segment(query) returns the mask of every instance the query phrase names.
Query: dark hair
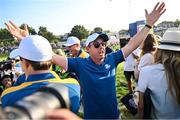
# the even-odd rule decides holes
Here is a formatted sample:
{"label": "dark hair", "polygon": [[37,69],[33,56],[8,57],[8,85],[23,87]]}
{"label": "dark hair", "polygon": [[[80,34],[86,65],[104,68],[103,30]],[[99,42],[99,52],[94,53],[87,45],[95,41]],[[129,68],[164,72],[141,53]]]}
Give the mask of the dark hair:
{"label": "dark hair", "polygon": [[150,53],[155,51],[157,49],[153,46],[157,45],[157,41],[155,36],[152,34],[148,34],[148,35],[144,41],[143,43],[142,52],[143,55],[147,53]]}
{"label": "dark hair", "polygon": [[12,81],[12,76],[7,74],[5,74],[1,79],[1,83],[2,81],[2,80],[6,78],[10,78]]}
{"label": "dark hair", "polygon": [[[50,68],[52,61],[53,60],[45,61],[33,61],[25,59],[28,63],[30,63],[33,69],[36,70],[46,70],[50,69]],[[23,59],[24,59],[24,58],[23,57]]]}

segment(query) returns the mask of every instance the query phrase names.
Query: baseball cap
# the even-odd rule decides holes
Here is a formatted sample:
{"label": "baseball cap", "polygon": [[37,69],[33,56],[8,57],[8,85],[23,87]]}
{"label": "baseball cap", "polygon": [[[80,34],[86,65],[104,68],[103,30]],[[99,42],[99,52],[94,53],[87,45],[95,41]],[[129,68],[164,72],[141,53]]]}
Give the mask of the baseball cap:
{"label": "baseball cap", "polygon": [[68,37],[66,44],[63,44],[67,47],[71,46],[75,44],[80,44],[80,40],[76,37],[74,36],[70,36],[72,37]]}
{"label": "baseball cap", "polygon": [[48,40],[45,38],[41,36],[37,35],[32,35],[28,36],[22,39],[20,43],[18,48],[13,51],[13,56],[15,57],[19,56],[28,60],[35,61],[47,61],[52,59],[52,48]]}
{"label": "baseball cap", "polygon": [[160,41],[160,45],[159,46],[155,46],[159,49],[169,50],[176,51],[180,51],[180,28],[171,28],[167,29],[162,38]]}
{"label": "baseball cap", "polygon": [[107,36],[105,33],[94,33],[89,36],[88,37],[86,41],[86,48],[89,44],[90,43],[94,41],[98,38],[102,38],[104,41],[105,42],[109,40],[108,34]]}
{"label": "baseball cap", "polygon": [[18,48],[14,49],[10,52],[9,57],[11,59],[20,60],[19,56],[17,55],[16,50]]}

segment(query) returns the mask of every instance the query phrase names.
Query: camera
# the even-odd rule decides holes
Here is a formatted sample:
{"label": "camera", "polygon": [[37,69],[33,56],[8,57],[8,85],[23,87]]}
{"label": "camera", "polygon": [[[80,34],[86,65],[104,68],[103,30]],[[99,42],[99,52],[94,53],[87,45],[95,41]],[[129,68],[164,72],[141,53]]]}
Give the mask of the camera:
{"label": "camera", "polygon": [[70,102],[69,98],[68,89],[67,87],[60,83],[52,83],[48,85],[41,88],[36,92],[33,94],[26,97],[21,100],[17,101],[14,105],[15,106],[9,106],[4,108],[3,111],[1,109],[0,114],[0,119],[5,119],[12,120],[16,119],[20,120],[24,120],[45,119],[46,113],[50,110],[56,109],[59,108],[69,108],[70,106]]}

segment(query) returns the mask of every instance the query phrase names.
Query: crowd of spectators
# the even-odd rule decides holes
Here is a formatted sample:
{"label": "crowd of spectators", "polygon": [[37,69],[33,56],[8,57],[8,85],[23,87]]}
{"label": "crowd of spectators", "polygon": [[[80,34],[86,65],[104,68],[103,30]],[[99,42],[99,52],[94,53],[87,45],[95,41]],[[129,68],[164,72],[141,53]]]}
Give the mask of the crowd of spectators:
{"label": "crowd of spectators", "polygon": [[[133,51],[139,48],[142,49],[141,57],[135,59],[139,59],[136,78],[138,82],[137,81],[136,91],[138,91],[138,112],[139,118],[143,118],[144,106],[143,96],[146,89],[149,88],[151,92],[150,94],[152,102],[151,118],[157,119],[162,118],[166,119],[169,118],[173,119],[180,118],[180,80],[179,82],[180,74],[180,29],[176,28],[168,29],[165,33],[158,46],[157,39],[153,34],[149,34],[149,32],[152,27],[164,12],[166,11],[164,3],[157,3],[154,8],[149,14],[147,10],[145,11],[146,19],[146,25],[134,36],[130,40],[125,46],[115,52],[110,49],[106,51],[107,47],[107,42],[109,39],[108,35],[104,33],[93,33],[88,36],[85,45],[86,49],[81,48],[79,39],[73,36],[69,37],[65,45],[70,52],[70,57],[66,57],[63,53],[53,53],[51,45],[46,38],[38,35],[30,35],[26,25],[24,29],[19,28],[11,21],[6,23],[6,25],[11,34],[20,42],[19,47],[13,51],[15,55],[10,55],[10,62],[11,68],[9,69],[3,68],[0,87],[2,92],[1,99],[3,108],[14,105],[17,101],[22,99],[27,96],[32,94],[42,87],[51,83],[60,83],[68,88],[69,92],[69,98],[71,102],[70,106],[70,110],[76,114],[77,114],[80,106],[80,88],[81,86],[82,102],[84,109],[83,111],[85,119],[119,119],[121,116],[120,112],[118,108],[118,103],[116,93],[116,72],[118,64],[126,60],[127,63],[129,55],[133,58]],[[48,118],[66,118],[79,119],[78,117],[69,111],[65,110],[55,110],[46,114]],[[63,74],[63,72],[74,73],[75,78],[62,79],[59,73],[60,69]],[[125,74],[129,85],[129,91],[132,92],[133,90],[130,83],[131,79],[131,74]],[[133,69],[129,70],[132,72],[135,71],[135,64],[133,64]],[[17,68],[20,67],[19,62],[21,63],[22,72]],[[59,111],[64,112],[64,114],[60,114]],[[55,64],[55,68],[50,65]],[[50,70],[54,70],[56,72],[51,72]],[[131,58],[129,62],[133,62]],[[19,57],[17,61],[16,57]],[[70,117],[65,115],[70,115]]]}

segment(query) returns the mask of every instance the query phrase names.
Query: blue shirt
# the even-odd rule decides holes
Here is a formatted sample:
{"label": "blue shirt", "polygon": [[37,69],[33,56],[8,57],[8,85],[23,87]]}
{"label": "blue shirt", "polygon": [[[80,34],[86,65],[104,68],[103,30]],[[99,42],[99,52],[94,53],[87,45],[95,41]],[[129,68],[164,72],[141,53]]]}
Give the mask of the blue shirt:
{"label": "blue shirt", "polygon": [[124,60],[124,58],[121,50],[119,50],[119,51],[108,54],[105,59],[104,61],[105,62],[100,65],[95,64],[90,57],[86,58],[68,58],[68,71],[75,72],[77,76],[79,79],[82,89],[83,96],[84,112],[84,118],[87,119],[105,119],[103,118],[110,119],[116,119],[119,117],[119,113],[117,100],[116,95],[116,89],[115,76],[117,65]]}
{"label": "blue shirt", "polygon": [[[59,82],[63,84],[67,87],[68,87],[69,96],[71,104],[71,110],[76,113],[77,113],[80,105],[80,87],[78,83],[75,79],[66,79],[60,80],[62,79],[57,78],[57,74],[54,72],[50,72],[52,73],[48,73],[38,74],[30,75],[26,80],[25,78],[25,74],[21,75],[17,80],[13,87],[6,89],[2,94],[1,100],[2,102],[2,106],[3,108],[7,106],[12,106],[14,105],[16,101],[20,100],[25,97],[29,95],[30,95],[35,92],[40,88],[53,82],[54,81]],[[27,86],[28,85],[22,83],[27,83],[29,83],[27,82],[32,82],[32,84]],[[37,81],[42,81],[38,83],[34,83]]]}

